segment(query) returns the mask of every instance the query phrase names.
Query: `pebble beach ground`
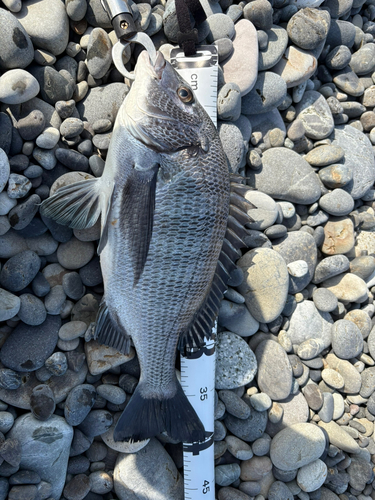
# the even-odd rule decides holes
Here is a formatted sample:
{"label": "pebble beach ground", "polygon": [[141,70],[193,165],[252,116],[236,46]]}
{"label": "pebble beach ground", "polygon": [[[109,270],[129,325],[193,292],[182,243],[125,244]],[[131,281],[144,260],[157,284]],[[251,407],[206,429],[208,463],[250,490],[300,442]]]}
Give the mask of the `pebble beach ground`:
{"label": "pebble beach ground", "polygon": [[[215,43],[219,51],[218,128],[231,168],[247,178],[246,183],[255,188],[245,196],[256,207],[249,212],[254,221],[248,228],[247,249],[239,260],[219,315],[217,355],[215,425],[216,500],[374,500],[375,422],[375,157],[375,0],[290,0],[218,1],[201,0],[208,20],[198,28],[200,43]],[[88,326],[95,318],[104,288],[96,249],[100,226],[75,231],[39,215],[39,204],[61,186],[102,174],[116,114],[130,87],[113,65],[110,49],[117,39],[99,0],[4,0],[0,7],[0,404],[0,500],[101,500],[183,500],[182,446],[164,437],[133,445],[113,442],[113,427],[139,381],[139,366],[133,349],[128,357],[84,337]],[[174,0],[152,0],[131,5],[138,29],[147,32],[166,57],[178,38]],[[140,48],[126,50],[124,62],[132,69]]]}

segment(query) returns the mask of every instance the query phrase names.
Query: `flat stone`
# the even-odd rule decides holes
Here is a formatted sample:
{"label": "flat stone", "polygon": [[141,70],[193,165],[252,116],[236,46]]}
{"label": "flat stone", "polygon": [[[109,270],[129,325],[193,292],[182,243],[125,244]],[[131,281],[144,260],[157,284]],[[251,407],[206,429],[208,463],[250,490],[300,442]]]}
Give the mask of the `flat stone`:
{"label": "flat stone", "polygon": [[326,384],[327,384],[331,387],[339,390],[343,388],[345,384],[343,377],[337,372],[336,371],[329,368],[322,370],[322,378]]}
{"label": "flat stone", "polygon": [[375,167],[373,159],[373,153],[371,144],[366,135],[353,127],[346,125],[341,125],[336,127],[333,133],[330,137],[333,145],[341,146],[345,153],[345,160],[344,164],[352,169],[353,175],[353,180],[347,184],[344,188],[355,200],[362,197],[371,187],[375,179]]}
{"label": "flat stone", "polygon": [[255,206],[255,208],[247,210],[248,215],[252,218],[254,222],[247,223],[247,227],[251,229],[259,230],[263,230],[270,226],[274,224],[278,216],[278,212],[276,204],[274,200],[269,196],[261,192],[250,190],[248,190],[244,198]]}
{"label": "flat stone", "polygon": [[344,254],[350,251],[354,246],[354,228],[353,223],[350,218],[341,217],[327,222],[324,227],[324,234],[325,238],[321,249],[324,254],[331,255]]}
{"label": "flat stone", "polygon": [[82,423],[87,416],[95,402],[96,396],[96,392],[95,387],[89,384],[82,384],[75,387],[70,391],[64,405],[64,415],[67,422],[72,426],[76,426]]}
{"label": "flat stone", "polygon": [[245,341],[239,336],[231,332],[222,332],[218,334],[216,350],[216,374],[215,385],[216,389],[233,389],[249,383],[253,380],[257,370],[257,362],[254,354]]}
{"label": "flat stone", "polygon": [[325,436],[321,429],[314,425],[309,423],[298,423],[280,431],[273,439],[271,444],[270,455],[273,464],[281,470],[291,470],[299,468],[309,464],[319,458],[324,451],[326,444]]}
{"label": "flat stone", "polygon": [[309,233],[298,231],[288,233],[284,238],[273,240],[273,249],[280,254],[288,265],[294,262],[303,260],[308,265],[307,273],[300,277],[291,275],[289,277],[289,287],[288,291],[291,295],[297,293],[306,287],[313,277],[317,261],[317,251],[314,238]]}
{"label": "flat stone", "polygon": [[349,48],[344,45],[339,45],[332,50],[328,53],[325,60],[325,64],[328,69],[335,70],[340,70],[345,68],[349,63],[351,59],[352,54]]}
{"label": "flat stone", "polygon": [[[175,500],[183,500],[184,495],[183,490],[183,481],[172,459],[161,444],[154,437],[145,447],[136,453],[119,453],[115,466],[113,475],[115,492],[119,500],[125,500],[136,496],[141,497],[147,495],[150,490],[157,492],[156,500],[168,500],[172,498]],[[148,471],[152,469],[155,473],[150,475]]]}
{"label": "flat stone", "polygon": [[252,442],[260,438],[263,434],[265,430],[267,422],[267,412],[259,412],[252,408],[249,418],[244,420],[233,416],[229,414],[227,416],[224,420],[225,425],[230,432],[240,439],[247,442]]}
{"label": "flat stone", "polygon": [[61,54],[65,49],[68,43],[69,35],[69,24],[68,17],[65,10],[65,6],[58,0],[42,0],[38,2],[34,2],[34,0],[26,0],[22,2],[22,9],[18,12],[14,14],[29,35],[35,47],[45,49],[55,55]]}
{"label": "flat stone", "polygon": [[341,274],[328,279],[323,282],[322,286],[330,290],[337,297],[339,301],[350,302],[362,302],[367,299],[367,288],[366,284],[362,279],[355,275],[350,273],[345,274]]}
{"label": "flat stone", "polygon": [[[64,486],[67,467],[69,456],[70,445],[72,441],[73,433],[72,427],[68,425],[62,417],[54,415],[46,422],[39,421],[29,413],[27,413],[17,418],[13,427],[7,437],[19,439],[22,444],[22,455],[20,464],[20,468],[37,472],[42,480],[52,484],[51,494],[54,498],[60,498]],[[37,461],[34,457],[38,457]]]}
{"label": "flat stone", "polygon": [[331,215],[336,216],[344,216],[349,214],[353,210],[354,206],[354,201],[351,195],[342,189],[338,188],[327,194],[321,197],[319,204],[321,208]]}
{"label": "flat stone", "polygon": [[360,331],[363,339],[366,339],[371,331],[373,325],[370,317],[368,313],[363,310],[359,309],[357,310],[355,309],[348,312],[344,317],[344,319],[354,323]]}
{"label": "flat stone", "polygon": [[292,368],[288,358],[283,348],[278,343],[271,340],[265,340],[259,344],[255,351],[255,355],[257,359],[258,366],[257,381],[260,390],[268,395],[273,400],[282,400],[289,396],[292,385]]}
{"label": "flat stone", "polygon": [[16,68],[25,68],[31,63],[34,57],[34,50],[30,38],[20,22],[9,12],[4,9],[0,9],[0,23],[2,27],[0,50],[0,68],[4,70]]}
{"label": "flat stone", "polygon": [[346,452],[351,453],[358,453],[360,449],[356,441],[336,423],[332,421],[328,423],[321,421],[317,424],[321,427],[327,432],[329,438],[330,444],[331,444]]}
{"label": "flat stone", "polygon": [[289,281],[287,268],[284,259],[276,252],[270,249],[263,248],[249,251],[238,261],[238,265],[244,272],[245,276],[245,280],[238,288],[239,292],[245,297],[245,302],[252,316],[260,322],[267,323],[277,318],[283,309],[287,298],[288,282]]}
{"label": "flat stone", "polygon": [[279,26],[273,24],[272,28],[266,31],[268,38],[268,43],[266,48],[264,51],[263,49],[259,50],[259,54],[258,65],[259,71],[265,71],[271,68],[277,64],[281,58],[287,46],[288,42],[288,35],[286,30]]}
{"label": "flat stone", "polygon": [[254,86],[257,78],[258,68],[258,52],[257,33],[253,24],[246,19],[242,19],[235,24],[235,35],[233,41],[233,53],[222,63],[222,67],[224,75],[224,81],[227,83],[231,82],[235,83],[239,86],[242,96],[246,95]]}
{"label": "flat stone", "polygon": [[230,165],[231,171],[237,172],[240,167],[243,163],[244,156],[245,152],[244,140],[242,134],[240,130],[234,123],[224,122],[220,122],[218,125],[218,130],[223,149],[226,155]]}
{"label": "flat stone", "polygon": [[305,135],[310,138],[316,140],[320,140],[329,136],[333,130],[334,126],[334,122],[331,111],[324,97],[320,93],[313,90],[310,90],[305,92],[300,102],[296,106],[297,118],[302,121],[305,131]]}
{"label": "flat stone", "polygon": [[[275,147],[265,151],[262,157],[262,169],[255,171],[250,169],[248,173],[250,185],[274,198],[302,204],[311,204],[318,200],[321,194],[321,190],[320,185],[315,173],[308,163],[297,153],[286,148],[279,147]],[[278,166],[277,170],[274,165]]]}
{"label": "flat stone", "polygon": [[272,19],[273,11],[272,7],[269,3],[264,0],[256,0],[250,4],[245,5],[243,10],[245,19],[251,21],[258,30],[267,30],[271,28],[272,24]]}
{"label": "flat stone", "polygon": [[6,289],[12,292],[17,292],[29,285],[36,275],[38,273],[41,263],[40,259],[36,253],[30,250],[26,250],[10,258],[4,265],[0,274],[0,284]]}
{"label": "flat stone", "polygon": [[318,311],[313,302],[306,300],[305,301],[298,303],[294,312],[290,317],[290,323],[288,333],[293,344],[300,344],[305,341],[310,339],[321,340],[325,349],[331,345],[331,327],[333,322],[329,313]]}
{"label": "flat stone", "polygon": [[337,298],[330,290],[323,288],[317,288],[313,293],[313,301],[316,307],[319,311],[326,312],[331,312],[335,310],[338,306],[338,302]]}
{"label": "flat stone", "polygon": [[371,73],[375,70],[375,45],[370,43],[363,46],[352,55],[350,62],[350,66],[357,76],[364,75]]}
{"label": "flat stone", "polygon": [[326,44],[330,45],[331,49],[340,45],[346,45],[349,49],[353,46],[356,34],[355,26],[351,23],[346,21],[340,20],[332,19],[330,29],[326,40]]}
{"label": "flat stone", "polygon": [[38,81],[27,71],[23,69],[11,69],[4,73],[0,78],[0,101],[7,104],[20,104],[33,98],[38,94],[40,89]]}
{"label": "flat stone", "polygon": [[272,71],[279,75],[285,81],[287,88],[291,88],[301,84],[312,76],[316,70],[317,66],[317,59],[309,52],[294,46],[291,46],[286,49],[283,56],[277,64],[272,67]]}
{"label": "flat stone", "polygon": [[270,71],[266,72],[260,72],[256,81],[251,91],[246,94],[242,99],[242,105],[241,109],[243,114],[248,115],[252,115],[260,113],[265,113],[279,106],[284,100],[286,93],[286,86],[284,80],[276,74]]}

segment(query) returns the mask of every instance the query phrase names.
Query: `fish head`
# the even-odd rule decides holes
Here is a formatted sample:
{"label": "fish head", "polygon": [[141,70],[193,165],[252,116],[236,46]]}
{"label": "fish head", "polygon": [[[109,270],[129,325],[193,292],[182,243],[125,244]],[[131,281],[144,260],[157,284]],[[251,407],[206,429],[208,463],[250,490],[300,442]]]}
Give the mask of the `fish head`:
{"label": "fish head", "polygon": [[151,62],[147,51],[143,51],[139,55],[135,71],[135,80],[120,112],[120,118],[121,122],[133,136],[147,146],[159,152],[170,153],[190,148],[195,149],[199,148],[206,153],[215,129],[204,109],[197,100],[192,89],[164,57],[161,52],[157,52],[155,63]]}

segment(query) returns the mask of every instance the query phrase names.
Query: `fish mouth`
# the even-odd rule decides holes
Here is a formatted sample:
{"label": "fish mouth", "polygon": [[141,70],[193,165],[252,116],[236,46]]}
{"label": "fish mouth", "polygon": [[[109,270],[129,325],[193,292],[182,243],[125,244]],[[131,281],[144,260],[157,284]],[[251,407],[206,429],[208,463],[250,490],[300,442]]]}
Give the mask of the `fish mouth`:
{"label": "fish mouth", "polygon": [[145,69],[149,75],[153,78],[157,80],[161,80],[164,70],[166,66],[166,62],[164,57],[162,53],[158,50],[155,61],[153,64],[148,53],[145,49],[139,55],[137,63],[137,67],[139,72]]}

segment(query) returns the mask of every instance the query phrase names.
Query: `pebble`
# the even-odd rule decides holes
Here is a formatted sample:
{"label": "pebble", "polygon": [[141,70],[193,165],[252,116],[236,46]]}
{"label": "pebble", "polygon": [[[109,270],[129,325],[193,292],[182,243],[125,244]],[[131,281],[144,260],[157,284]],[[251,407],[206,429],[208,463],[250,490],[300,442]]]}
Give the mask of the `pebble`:
{"label": "pebble", "polygon": [[312,339],[321,340],[323,348],[329,347],[331,343],[331,328],[333,322],[329,313],[318,311],[313,302],[306,299],[305,301],[298,303],[293,313],[290,317],[290,323],[288,333],[293,344],[300,344],[305,341]]}
{"label": "pebble", "polygon": [[[241,96],[248,94],[254,86],[257,79],[258,69],[258,53],[257,32],[253,24],[246,19],[241,19],[234,25],[235,35],[233,41],[233,54],[225,60],[222,65],[224,80],[227,83],[233,83],[237,84],[241,92]],[[246,59],[246,64],[243,63]]]}
{"label": "pebble", "polygon": [[237,120],[240,116],[241,112],[241,91],[238,85],[234,83],[229,83],[223,85],[220,90],[218,96],[218,118],[221,120],[226,120],[233,121]]}
{"label": "pebble", "polygon": [[300,102],[296,106],[297,118],[303,122],[306,136],[315,140],[320,140],[329,136],[333,130],[334,126],[334,122],[331,111],[325,99],[320,93],[313,90],[310,90],[305,92]]}
{"label": "pebble", "polygon": [[241,109],[243,114],[248,115],[252,115],[260,113],[265,113],[280,105],[284,100],[286,93],[286,86],[282,78],[275,73],[270,71],[260,72],[256,81],[251,91],[246,94],[242,99],[242,105]]}
{"label": "pebble", "polygon": [[366,339],[371,331],[372,327],[372,322],[368,314],[363,310],[354,310],[350,311],[345,315],[344,319],[353,322],[358,328],[361,332],[363,339]]}
{"label": "pebble", "polygon": [[247,460],[243,461],[241,464],[241,473],[240,477],[242,481],[259,481],[272,470],[272,463],[269,457],[259,457],[255,456]]}
{"label": "pebble", "polygon": [[[228,332],[223,332],[218,335],[216,376],[215,387],[218,389],[231,389],[236,388],[251,382],[253,379],[257,370],[257,362],[254,354],[243,339],[234,333]],[[228,352],[232,353],[228,359]]]}
{"label": "pebble", "polygon": [[335,128],[334,132],[330,137],[334,145],[340,146],[345,151],[345,164],[352,169],[353,175],[353,182],[346,185],[344,189],[356,200],[365,194],[371,186],[375,177],[375,168],[373,164],[370,160],[370,147],[370,143],[366,136],[361,132],[348,125],[342,125]]}
{"label": "pebble", "polygon": [[[85,352],[90,373],[94,376],[103,373],[108,370],[127,362],[134,358],[135,352],[132,348],[128,356],[121,353],[113,348],[99,344],[95,341],[91,341],[86,343],[85,344]],[[90,324],[92,319],[94,322],[96,315],[96,310],[94,313],[90,315],[92,316],[87,318],[87,323]],[[83,319],[83,316],[72,316],[74,320]]]}
{"label": "pebble", "polygon": [[266,31],[268,39],[267,45],[265,49],[261,48],[259,51],[259,60],[258,65],[259,71],[265,71],[271,68],[276,65],[281,58],[287,46],[288,42],[288,35],[285,29],[277,25],[273,25],[270,29]]}
{"label": "pebble", "polygon": [[301,84],[312,76],[316,70],[317,66],[317,59],[309,52],[292,45],[285,50],[284,55],[276,65],[271,69],[284,80],[288,88],[294,87]]}
{"label": "pebble", "polygon": [[6,321],[14,317],[19,311],[21,304],[20,298],[13,294],[1,288],[0,291],[0,302],[1,306],[0,311],[0,321]]}
{"label": "pebble", "polygon": [[[318,459],[322,454],[325,448],[326,443],[325,436],[321,429],[314,425],[309,423],[297,423],[280,431],[272,440],[270,452],[270,457],[274,466],[286,471],[296,469],[302,467],[311,463]],[[293,442],[293,448],[289,447],[291,442]]]}
{"label": "pebble", "polygon": [[[51,487],[50,494],[55,498],[59,498],[62,493],[64,485],[69,455],[69,450],[73,435],[73,429],[65,421],[62,417],[54,415],[46,422],[41,421],[34,418],[31,413],[26,413],[17,418],[14,425],[7,436],[9,438],[18,438],[22,444],[22,454],[20,466],[23,469],[34,471],[40,476],[43,481],[50,483]],[[36,455],[39,460],[34,460]]]}
{"label": "pebble", "polygon": [[267,323],[274,320],[280,314],[284,307],[286,301],[288,286],[288,271],[284,260],[278,253],[270,249],[263,248],[249,251],[238,261],[238,265],[244,272],[245,276],[245,280],[238,288],[239,292],[245,297],[245,302],[252,316],[260,322]]}
{"label": "pebble", "polygon": [[101,87],[91,88],[84,99],[81,100],[77,105],[77,110],[82,121],[87,121],[91,124],[100,119],[109,119],[113,123],[117,115],[117,113],[129,89],[126,84],[117,82]]}
{"label": "pebble", "polygon": [[258,366],[257,381],[260,390],[268,395],[273,400],[282,400],[289,396],[292,385],[292,369],[288,358],[284,350],[278,343],[271,340],[265,340],[259,344],[255,351],[255,355],[257,360]]}
{"label": "pebble", "polygon": [[341,274],[328,279],[323,282],[322,286],[329,289],[338,299],[339,301],[356,302],[363,302],[367,297],[367,288],[366,284],[362,279],[355,275],[350,273],[345,274]]}
{"label": "pebble", "polygon": [[342,450],[349,453],[356,453],[360,450],[357,442],[336,423],[332,421],[328,423],[321,421],[317,424],[321,427],[327,432],[329,438],[330,444],[338,447]]}
{"label": "pebble", "polygon": [[[137,453],[120,453],[117,458],[113,473],[114,489],[119,500],[125,500],[128,496],[129,491],[140,497],[147,495],[151,488],[158,493],[160,500],[166,500],[170,498],[182,500],[183,496],[183,481],[172,459],[160,442],[153,438],[147,445]],[[148,472],[151,467],[154,472],[150,477]],[[238,464],[234,464],[239,468]]]}
{"label": "pebble", "polygon": [[340,373],[344,380],[345,384],[344,389],[340,392],[351,394],[355,394],[359,392],[362,383],[361,376],[355,368],[349,361],[338,358],[335,354],[331,353],[327,356],[326,360],[329,367],[330,368]]}
{"label": "pebble", "polygon": [[65,7],[57,0],[42,0],[36,3],[31,0],[22,1],[22,9],[14,15],[22,25],[32,40],[34,47],[47,50],[54,55],[59,55],[64,51],[68,43],[69,31],[69,27],[68,18],[66,14]]}
{"label": "pebble", "polygon": [[343,190],[338,188],[327,194],[321,197],[319,204],[321,208],[331,215],[336,216],[342,216],[347,215],[353,210],[354,206],[354,201],[352,197],[347,192]]}
{"label": "pebble", "polygon": [[337,308],[338,304],[338,300],[336,296],[329,290],[324,288],[317,288],[313,293],[313,301],[316,307],[319,311],[326,312],[332,312]]}
{"label": "pebble", "polygon": [[[262,157],[262,171],[249,171],[250,185],[264,192],[274,198],[288,201],[293,203],[310,204],[318,200],[321,194],[321,189],[315,173],[307,162],[295,152],[284,148],[275,147],[267,150]],[[281,166],[275,172],[274,168],[275,164]],[[295,172],[298,172],[298,182],[296,181]]]}
{"label": "pebble", "polygon": [[230,166],[233,172],[237,172],[241,165],[244,157],[245,149],[242,135],[240,130],[235,124],[227,122],[222,122],[218,124],[218,130],[219,134],[223,147],[228,159]]}
{"label": "pebble", "polygon": [[363,349],[363,338],[360,330],[353,322],[343,319],[335,322],[332,328],[332,345],[333,351],[340,359],[350,359],[359,355]]}
{"label": "pebble", "polygon": [[50,387],[47,385],[42,384],[42,385],[37,386],[33,389],[30,400],[30,405],[33,416],[39,420],[46,421],[51,417],[55,410],[55,400],[54,395]]}
{"label": "pebble", "polygon": [[31,63],[34,57],[34,50],[29,36],[19,21],[9,12],[4,9],[1,9],[0,14],[0,22],[3,28],[2,33],[2,40],[0,48],[0,66],[3,70],[17,68],[25,68]]}
{"label": "pebble", "polygon": [[12,292],[16,292],[21,290],[27,286],[34,278],[39,270],[41,263],[40,259],[36,253],[29,250],[27,250],[10,258],[3,266],[0,275],[0,284],[6,289]]}
{"label": "pebble", "polygon": [[108,71],[112,61],[112,56],[111,52],[112,48],[112,44],[108,35],[104,29],[100,28],[94,28],[90,35],[87,48],[87,66],[90,73],[95,79],[102,78]]}
{"label": "pebble", "polygon": [[335,255],[349,252],[354,247],[354,229],[352,221],[348,218],[342,217],[328,221],[324,227],[324,232],[325,238],[322,247],[322,253],[330,255]]}
{"label": "pebble", "polygon": [[63,493],[64,493],[64,497],[68,500],[81,500],[86,497],[90,490],[90,480],[88,476],[84,474],[79,474],[75,476],[65,485]]}
{"label": "pebble", "polygon": [[244,441],[252,442],[260,438],[263,434],[265,430],[267,422],[267,412],[258,412],[253,408],[248,419],[239,419],[229,414],[224,420],[224,422],[228,430],[235,436]]}
{"label": "pebble", "polygon": [[18,316],[25,324],[33,326],[39,325],[43,323],[47,317],[47,313],[45,307],[43,303],[40,299],[29,293],[20,295],[20,308],[18,312]]}
{"label": "pebble", "polygon": [[39,92],[40,89],[38,81],[28,72],[22,69],[12,69],[4,73],[0,78],[0,101],[7,104],[20,104],[29,100],[36,96]]}
{"label": "pebble", "polygon": [[311,50],[315,49],[326,39],[330,25],[330,16],[328,12],[310,8],[306,8],[300,10],[292,16],[288,23],[287,28],[288,35],[292,42],[302,49]]}
{"label": "pebble", "polygon": [[309,464],[302,467],[298,470],[297,476],[296,480],[298,485],[302,491],[309,492],[313,492],[319,489],[325,481],[327,474],[327,466],[322,460],[318,459]]}

